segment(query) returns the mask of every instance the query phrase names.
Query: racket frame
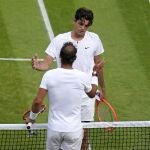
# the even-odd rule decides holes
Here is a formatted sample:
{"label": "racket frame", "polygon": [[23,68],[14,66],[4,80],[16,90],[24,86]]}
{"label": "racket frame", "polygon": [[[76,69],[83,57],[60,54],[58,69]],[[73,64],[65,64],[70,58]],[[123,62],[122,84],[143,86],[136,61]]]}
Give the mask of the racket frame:
{"label": "racket frame", "polygon": [[[103,102],[107,107],[108,107],[111,112],[113,119],[113,121],[118,121],[118,117],[116,112],[112,105],[105,99],[103,98],[99,100],[96,99],[96,107],[95,112],[96,110],[96,116],[99,122],[103,122],[103,120],[101,116],[99,114],[100,107]],[[109,127],[111,128],[106,128],[107,131],[111,131],[115,128],[113,128]]]}

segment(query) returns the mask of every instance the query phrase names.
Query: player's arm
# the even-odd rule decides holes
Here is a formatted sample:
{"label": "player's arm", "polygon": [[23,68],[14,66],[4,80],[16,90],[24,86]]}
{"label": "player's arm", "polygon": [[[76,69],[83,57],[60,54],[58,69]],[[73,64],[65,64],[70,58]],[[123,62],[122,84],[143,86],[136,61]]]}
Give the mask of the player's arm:
{"label": "player's arm", "polygon": [[104,60],[101,59],[100,55],[98,55],[94,57],[95,65],[93,69],[96,70],[98,78],[98,80],[100,87],[101,93],[101,97],[107,98],[106,97],[106,91],[105,86],[104,75],[103,70],[104,64]]}
{"label": "player's arm", "polygon": [[96,94],[97,88],[98,88],[97,85],[93,84],[92,83],[92,88],[90,92],[86,93],[90,98],[94,98]]}
{"label": "player's arm", "polygon": [[[85,91],[86,93],[90,98],[94,98],[96,94],[98,88],[98,77],[97,77],[97,73],[96,72],[93,72],[92,76],[91,81],[89,81],[89,84],[90,86],[89,87],[87,86],[88,88],[87,87]],[[88,85],[88,84],[87,85]]]}
{"label": "player's arm", "polygon": [[41,109],[44,98],[47,93],[47,90],[42,88],[39,88],[38,94],[37,95],[33,101],[32,105],[32,109],[31,109],[29,117],[26,119],[26,123],[30,123],[28,122],[34,123],[36,118],[37,118],[38,115]]}
{"label": "player's arm", "polygon": [[33,101],[32,106],[32,112],[34,113],[38,113],[40,111],[44,98],[47,93],[47,90],[42,88],[41,89],[40,87],[37,95]]}
{"label": "player's arm", "polygon": [[50,65],[53,63],[54,58],[49,55],[46,55],[46,56],[43,61],[41,61],[36,57],[38,56],[34,56],[32,59],[32,68],[37,70],[44,71],[48,70]]}

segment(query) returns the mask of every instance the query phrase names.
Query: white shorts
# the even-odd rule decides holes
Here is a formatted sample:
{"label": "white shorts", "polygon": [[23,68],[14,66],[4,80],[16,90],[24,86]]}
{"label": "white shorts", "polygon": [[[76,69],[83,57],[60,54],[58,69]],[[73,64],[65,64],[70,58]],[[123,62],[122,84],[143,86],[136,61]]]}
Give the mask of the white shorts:
{"label": "white shorts", "polygon": [[75,132],[61,132],[55,131],[48,129],[47,137],[46,150],[60,150],[60,147],[63,150],[80,150],[81,148],[82,141],[83,137],[83,129],[81,129]]}
{"label": "white shorts", "polygon": [[94,121],[94,117],[95,107],[95,98],[84,97],[82,98],[81,111],[81,121]]}

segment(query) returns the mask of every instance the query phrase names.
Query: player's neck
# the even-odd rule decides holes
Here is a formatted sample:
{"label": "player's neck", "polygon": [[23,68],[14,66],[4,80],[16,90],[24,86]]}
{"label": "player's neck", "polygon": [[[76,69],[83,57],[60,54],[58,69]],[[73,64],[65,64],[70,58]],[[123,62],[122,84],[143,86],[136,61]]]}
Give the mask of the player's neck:
{"label": "player's neck", "polygon": [[72,66],[73,65],[67,64],[63,64],[62,63],[61,68],[68,69],[73,69]]}
{"label": "player's neck", "polygon": [[77,34],[73,31],[71,33],[71,38],[76,41],[79,41],[83,39],[85,35],[82,36]]}

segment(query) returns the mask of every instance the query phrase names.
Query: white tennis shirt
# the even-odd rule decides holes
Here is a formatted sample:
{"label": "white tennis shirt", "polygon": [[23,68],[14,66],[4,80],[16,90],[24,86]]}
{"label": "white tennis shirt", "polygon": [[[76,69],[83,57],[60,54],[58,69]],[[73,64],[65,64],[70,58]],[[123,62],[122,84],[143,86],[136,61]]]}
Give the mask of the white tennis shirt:
{"label": "white tennis shirt", "polygon": [[48,124],[48,128],[55,131],[64,132],[73,132],[78,130],[82,128],[81,119],[81,107],[82,95],[83,91],[88,92],[92,89],[90,82],[91,82],[89,76],[85,73],[75,69],[70,69],[56,68],[58,69],[53,69],[46,72],[43,77],[41,82],[40,87],[48,90],[49,107]]}
{"label": "white tennis shirt", "polygon": [[[86,73],[91,77],[92,77],[93,68],[94,64],[94,56],[100,55],[100,54],[104,52],[104,49],[101,41],[98,35],[92,32],[86,31],[84,38],[78,42],[71,38],[71,32],[67,32],[62,34],[60,34],[53,39],[47,48],[45,52],[49,55],[56,59],[57,63],[57,67],[60,67],[61,65],[60,55],[60,51],[65,42],[72,42],[77,48],[77,57],[73,64],[73,68],[77,69]],[[87,103],[88,106],[89,104],[89,103],[85,101],[83,101],[82,105],[84,105]],[[83,92],[83,97],[87,97],[88,96],[84,93]]]}
{"label": "white tennis shirt", "polygon": [[61,62],[59,57],[60,51],[64,43],[68,42],[72,42],[77,48],[77,57],[74,63],[73,64],[73,68],[80,70],[89,74],[92,75],[92,72],[94,64],[94,56],[96,56],[104,52],[103,46],[101,41],[98,35],[92,32],[86,31],[85,35],[83,39],[77,42],[78,41],[73,40],[71,36],[71,32],[67,32],[67,33],[60,34],[53,39],[48,47],[45,52],[49,55],[53,57],[53,58],[57,60],[57,66],[60,67]]}

